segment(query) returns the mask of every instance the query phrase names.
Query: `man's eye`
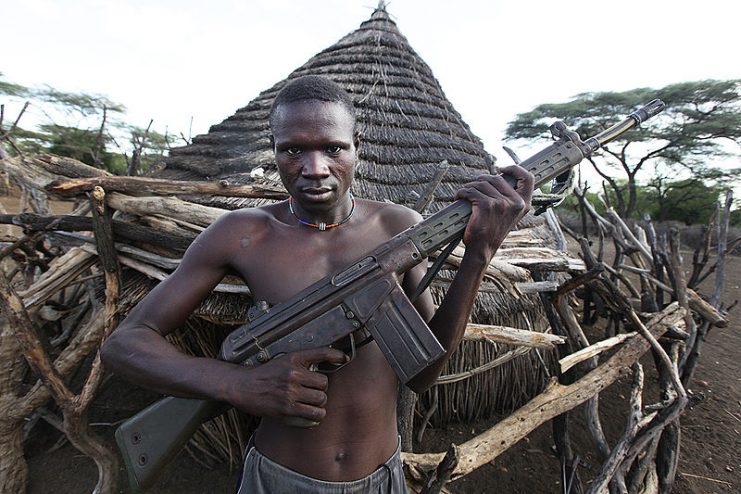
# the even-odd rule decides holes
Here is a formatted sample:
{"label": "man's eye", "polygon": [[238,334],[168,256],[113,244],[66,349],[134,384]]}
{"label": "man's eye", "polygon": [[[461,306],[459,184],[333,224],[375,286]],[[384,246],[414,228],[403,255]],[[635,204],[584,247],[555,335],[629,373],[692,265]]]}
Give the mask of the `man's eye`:
{"label": "man's eye", "polygon": [[342,150],[340,146],[330,146],[327,148],[327,152],[330,154],[339,154],[341,151]]}
{"label": "man's eye", "polygon": [[300,148],[296,147],[290,147],[285,150],[285,153],[290,156],[294,156],[299,154],[300,152]]}

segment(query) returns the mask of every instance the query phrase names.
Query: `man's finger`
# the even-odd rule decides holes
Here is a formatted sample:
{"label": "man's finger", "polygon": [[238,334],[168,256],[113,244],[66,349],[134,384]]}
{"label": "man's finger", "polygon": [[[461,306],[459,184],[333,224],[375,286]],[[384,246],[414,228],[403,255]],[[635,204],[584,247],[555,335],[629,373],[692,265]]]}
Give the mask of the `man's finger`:
{"label": "man's finger", "polygon": [[500,169],[501,175],[512,177],[516,182],[515,188],[519,193],[526,192],[530,192],[534,184],[534,179],[533,175],[523,168],[516,165],[511,165]]}
{"label": "man's finger", "polygon": [[314,349],[300,351],[293,354],[293,358],[304,367],[308,369],[313,364],[317,364],[323,362],[328,362],[336,364],[343,364],[347,362],[349,358],[345,353],[337,349],[328,347],[323,347]]}
{"label": "man's finger", "polygon": [[327,394],[323,391],[316,389],[306,388],[301,391],[301,395],[296,398],[298,402],[319,407],[325,407],[327,400]]}
{"label": "man's finger", "polygon": [[292,404],[291,409],[287,416],[292,416],[304,418],[316,422],[322,421],[326,415],[326,411],[323,407],[306,404],[304,403],[296,402]]}

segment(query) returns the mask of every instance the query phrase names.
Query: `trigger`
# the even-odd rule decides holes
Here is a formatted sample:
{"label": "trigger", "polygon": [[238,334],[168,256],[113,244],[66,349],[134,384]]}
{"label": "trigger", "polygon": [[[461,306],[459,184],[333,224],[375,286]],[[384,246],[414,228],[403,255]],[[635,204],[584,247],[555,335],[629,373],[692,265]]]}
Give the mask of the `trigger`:
{"label": "trigger", "polygon": [[349,341],[349,348],[345,345],[330,345],[330,348],[335,348],[344,352],[350,358],[344,363],[340,364],[336,364],[329,362],[322,362],[317,365],[317,371],[327,374],[336,372],[354,360],[356,353],[356,348],[354,334],[350,333],[347,338]]}

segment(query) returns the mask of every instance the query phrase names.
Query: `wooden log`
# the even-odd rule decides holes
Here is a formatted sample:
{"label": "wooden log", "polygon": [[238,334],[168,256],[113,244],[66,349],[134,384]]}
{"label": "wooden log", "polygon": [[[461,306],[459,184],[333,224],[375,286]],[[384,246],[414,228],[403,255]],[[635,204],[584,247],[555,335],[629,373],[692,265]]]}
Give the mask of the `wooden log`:
{"label": "wooden log", "polygon": [[79,249],[72,249],[63,255],[54,259],[50,264],[50,268],[37,279],[35,283],[25,290],[18,292],[23,299],[26,308],[31,309],[39,305],[47,300],[59,291],[69,285],[69,283],[92,266],[95,261],[91,255]]}
{"label": "wooden log", "polygon": [[513,265],[529,269],[529,270],[583,272],[587,270],[583,260],[571,258],[567,253],[542,247],[540,248],[500,248],[495,255],[495,259],[503,260]]}
{"label": "wooden log", "polygon": [[[104,272],[105,288],[105,329],[99,344],[100,348],[112,331],[119,325],[119,307],[121,279],[121,268],[117,258],[117,252],[114,245],[111,210],[106,207],[105,200],[105,191],[100,187],[96,186],[91,193],[91,207],[96,246],[100,262]],[[92,365],[75,406],[75,415],[83,416],[93,399],[102,379],[103,374],[100,350],[98,349],[94,358]],[[96,449],[95,441],[88,441],[91,448]],[[85,438],[86,434],[84,430],[79,430],[78,434]]]}
{"label": "wooden log", "polygon": [[67,180],[56,180],[45,187],[47,192],[58,197],[75,197],[86,193],[97,187],[101,187],[109,192],[119,192],[134,196],[147,195],[199,195],[262,198],[281,200],[289,198],[287,192],[281,187],[270,187],[255,185],[243,185],[231,184],[226,180],[209,182],[197,181],[183,181],[160,179],[144,177],[100,176],[101,177],[82,178]]}
{"label": "wooden log", "polygon": [[[526,282],[533,281],[528,270],[511,264],[505,260],[494,257],[490,262],[485,275],[494,278],[505,278],[512,281],[519,281]],[[465,248],[461,246],[457,246],[448,258],[447,262],[455,267],[459,267],[465,252]]]}
{"label": "wooden log", "polygon": [[60,156],[49,154],[41,154],[29,159],[34,165],[39,167],[50,173],[61,177],[76,178],[99,177],[105,177],[114,176],[105,170],[95,167],[86,164],[73,158]]}
{"label": "wooden log", "polygon": [[473,323],[468,323],[465,332],[464,339],[470,341],[487,341],[517,346],[522,346],[551,349],[566,342],[566,338],[561,336],[547,333],[542,333],[503,326],[477,324]]}
{"label": "wooden log", "polygon": [[546,292],[554,292],[558,289],[559,283],[554,280],[545,280],[547,281],[527,282],[515,283],[514,286],[516,290],[523,294],[528,294]]}
{"label": "wooden log", "polygon": [[564,373],[578,364],[584,361],[592,358],[636,336],[636,333],[623,333],[600,341],[571,354],[559,360],[559,365],[562,373]]}
{"label": "wooden log", "polygon": [[107,200],[108,206],[120,211],[139,216],[145,216],[155,214],[161,214],[203,226],[207,226],[214,222],[220,216],[228,212],[228,210],[200,205],[178,199],[152,196],[144,197],[132,197],[117,193],[110,193]]}
{"label": "wooden log", "polygon": [[[181,235],[175,235],[166,231],[120,220],[112,220],[114,239],[147,244],[170,249],[181,252],[185,251],[196,235],[181,228]],[[19,226],[28,232],[40,232],[61,231],[70,232],[93,231],[92,217],[67,215],[47,216],[26,213],[17,215],[0,215],[0,224],[11,224]]]}
{"label": "wooden log", "polygon": [[[649,348],[649,343],[641,338],[633,338],[604,363],[572,384],[566,386],[553,383],[542,393],[491,428],[478,436],[460,445],[460,461],[450,480],[456,479],[491,461],[540,425],[558,415],[579,405],[604,389],[627,372],[628,368],[640,358]],[[655,337],[660,336],[665,331],[666,327],[679,324],[683,319],[685,311],[674,302],[648,322],[647,326]],[[416,468],[431,470],[439,464],[444,455],[439,453],[415,454],[403,453],[402,457],[404,462]]]}
{"label": "wooden log", "polygon": [[34,159],[19,157],[10,157],[0,161],[0,169],[6,172],[11,179],[17,184],[24,188],[40,190],[44,189],[46,185],[57,179],[57,176],[34,164]]}

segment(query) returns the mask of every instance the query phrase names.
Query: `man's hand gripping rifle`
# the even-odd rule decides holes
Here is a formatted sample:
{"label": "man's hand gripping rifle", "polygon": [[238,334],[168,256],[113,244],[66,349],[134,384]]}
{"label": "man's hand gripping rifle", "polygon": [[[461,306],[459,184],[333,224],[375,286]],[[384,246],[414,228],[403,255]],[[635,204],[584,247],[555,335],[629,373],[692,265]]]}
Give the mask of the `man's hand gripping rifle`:
{"label": "man's hand gripping rifle", "polygon": [[[405,383],[444,354],[444,350],[397,283],[398,277],[426,259],[429,255],[450,244],[456,244],[462,237],[472,209],[467,201],[459,200],[401,233],[344,269],[315,283],[287,301],[250,317],[250,322],[234,330],[222,343],[220,359],[254,367],[291,352],[334,345],[348,339],[351,358],[355,350],[355,333],[364,328],[374,339],[401,381]],[[228,409],[225,404],[201,400],[169,397],[157,402],[123,423],[116,432],[116,439],[124,459],[132,488],[138,490],[151,484],[160,470],[176,455],[202,423]],[[654,100],[611,128],[584,141],[560,121],[550,126],[555,142],[518,165],[534,175],[536,188],[547,183],[572,167],[603,145],[664,109],[662,101]],[[418,293],[426,287],[430,277],[425,277]],[[315,424],[303,422],[294,424],[305,427]]]}

